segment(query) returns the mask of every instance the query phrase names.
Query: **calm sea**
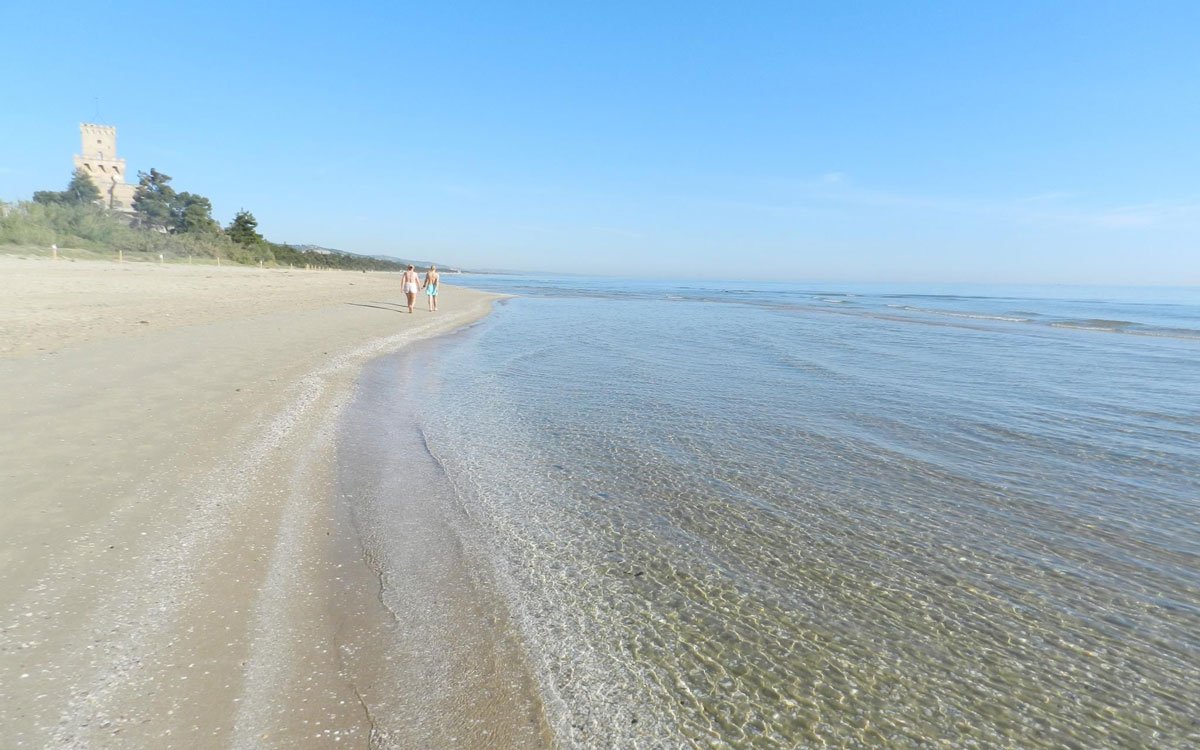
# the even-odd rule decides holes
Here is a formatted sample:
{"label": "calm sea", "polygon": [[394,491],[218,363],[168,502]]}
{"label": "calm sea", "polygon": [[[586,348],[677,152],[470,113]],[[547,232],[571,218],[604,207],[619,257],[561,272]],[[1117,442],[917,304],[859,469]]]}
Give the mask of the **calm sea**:
{"label": "calm sea", "polygon": [[407,414],[486,549],[531,660],[556,734],[565,748],[745,747],[1186,748],[1200,745],[1200,290],[678,283],[543,277],[475,276],[455,279],[473,287],[516,294],[480,325],[402,354]]}

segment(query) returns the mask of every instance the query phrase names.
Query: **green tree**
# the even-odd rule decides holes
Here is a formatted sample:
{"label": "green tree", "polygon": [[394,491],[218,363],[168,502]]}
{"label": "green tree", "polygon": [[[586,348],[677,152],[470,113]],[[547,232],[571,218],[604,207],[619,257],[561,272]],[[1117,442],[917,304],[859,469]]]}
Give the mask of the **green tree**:
{"label": "green tree", "polygon": [[76,169],[64,194],[64,203],[83,205],[93,204],[101,200],[102,194],[98,187],[82,169]]}
{"label": "green tree", "polygon": [[212,206],[210,201],[207,197],[187,192],[177,194],[172,210],[173,225],[176,232],[198,234],[216,234],[220,232],[220,226],[212,216]]}
{"label": "green tree", "polygon": [[34,203],[46,205],[55,204],[62,204],[64,201],[64,193],[60,191],[37,191],[33,193],[32,199]]}
{"label": "green tree", "polygon": [[170,186],[171,177],[152,168],[149,173],[138,172],[139,184],[136,190],[133,205],[138,224],[143,227],[161,229],[167,231],[172,231],[174,217],[172,208],[178,198],[175,192]]}
{"label": "green tree", "polygon": [[248,247],[258,245],[264,242],[263,236],[257,232],[257,221],[251,212],[244,210],[239,211],[233,220],[226,229],[227,235],[236,243]]}
{"label": "green tree", "polygon": [[45,205],[58,204],[81,205],[88,205],[98,202],[103,195],[83,170],[76,169],[65,191],[36,191],[32,198],[34,202]]}

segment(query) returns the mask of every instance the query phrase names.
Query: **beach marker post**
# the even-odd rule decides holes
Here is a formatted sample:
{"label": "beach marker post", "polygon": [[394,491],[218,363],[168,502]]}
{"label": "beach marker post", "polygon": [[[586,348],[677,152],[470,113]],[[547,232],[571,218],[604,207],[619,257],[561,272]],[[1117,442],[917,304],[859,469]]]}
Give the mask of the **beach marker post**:
{"label": "beach marker post", "polygon": [[52,260],[58,260],[58,252],[57,243],[51,245],[52,253]]}
{"label": "beach marker post", "polygon": [[119,263],[123,263],[123,250],[119,248],[118,253],[118,261]]}
{"label": "beach marker post", "polygon": [[165,263],[164,256],[161,252],[159,255],[160,261],[160,265]]}

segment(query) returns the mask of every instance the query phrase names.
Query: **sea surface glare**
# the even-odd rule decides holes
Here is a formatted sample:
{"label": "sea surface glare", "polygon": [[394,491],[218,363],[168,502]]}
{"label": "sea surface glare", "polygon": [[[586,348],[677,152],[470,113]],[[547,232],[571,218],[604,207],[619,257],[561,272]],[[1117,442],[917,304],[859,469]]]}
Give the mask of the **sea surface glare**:
{"label": "sea surface glare", "polygon": [[1200,742],[1200,291],[1057,288],[949,288],[760,284],[731,289],[714,284],[498,276],[461,278],[469,286],[517,294],[480,325],[396,357],[418,430],[477,539],[481,537],[530,660],[556,737],[567,748],[1196,748]]}

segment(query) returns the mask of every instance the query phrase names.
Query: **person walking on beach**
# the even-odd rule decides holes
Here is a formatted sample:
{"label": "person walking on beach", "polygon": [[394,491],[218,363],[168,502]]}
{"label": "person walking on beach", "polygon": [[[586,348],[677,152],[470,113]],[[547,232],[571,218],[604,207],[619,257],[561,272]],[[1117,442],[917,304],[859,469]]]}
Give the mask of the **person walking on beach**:
{"label": "person walking on beach", "polygon": [[439,275],[435,265],[431,265],[426,273],[423,286],[427,295],[429,306],[429,311],[434,312],[438,310],[437,303],[438,287]]}
{"label": "person walking on beach", "polygon": [[414,310],[416,296],[419,286],[419,278],[414,266],[409,264],[402,278],[402,288],[407,300],[408,313],[412,314]]}

